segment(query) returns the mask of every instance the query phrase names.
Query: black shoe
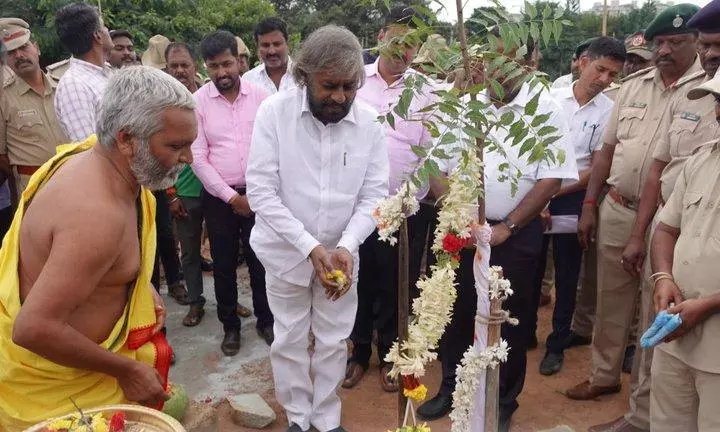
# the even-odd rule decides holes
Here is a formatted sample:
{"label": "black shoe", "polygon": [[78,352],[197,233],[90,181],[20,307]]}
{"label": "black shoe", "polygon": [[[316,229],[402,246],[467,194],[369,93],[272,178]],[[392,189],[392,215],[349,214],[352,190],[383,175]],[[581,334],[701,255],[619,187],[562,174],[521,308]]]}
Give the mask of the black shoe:
{"label": "black shoe", "polygon": [[259,336],[264,339],[268,346],[272,345],[272,344],[274,340],[274,336],[273,325],[269,325],[262,328],[258,328],[256,329]]}
{"label": "black shoe", "polygon": [[347,432],[341,425],[340,427],[331,430],[328,432]]}
{"label": "black shoe", "polygon": [[227,356],[232,356],[236,355],[239,351],[240,347],[240,332],[239,328],[234,330],[225,331],[225,335],[221,344],[221,349],[223,353]]}
{"label": "black shoe", "polygon": [[174,351],[171,356],[171,362],[170,360],[171,365],[175,365],[176,361],[176,356]]}
{"label": "black shoe", "polygon": [[214,264],[212,260],[204,259],[206,258],[201,258],[201,270],[204,272],[212,272],[214,269]]}
{"label": "black shoe", "polygon": [[533,333],[529,341],[527,350],[533,350],[537,348],[539,343],[538,340],[536,333]]}
{"label": "black shoe", "polygon": [[293,424],[290,425],[286,432],[309,432],[309,430],[307,431],[303,431],[298,425],[293,423]]}
{"label": "black shoe", "polygon": [[636,348],[634,345],[631,345],[626,348],[622,365],[622,372],[629,374],[632,372],[633,365]]}
{"label": "black shoe", "polygon": [[554,353],[547,351],[545,355],[541,362],[539,367],[539,371],[542,375],[549,376],[553,375],[560,371],[563,365],[564,357],[564,353]]}
{"label": "black shoe", "polygon": [[565,347],[568,348],[590,345],[592,342],[592,338],[590,337],[581,336],[572,331],[571,331],[569,336]]}
{"label": "black shoe", "polygon": [[435,420],[446,416],[452,409],[452,394],[438,393],[436,396],[423,404],[417,409],[418,416],[425,420]]}

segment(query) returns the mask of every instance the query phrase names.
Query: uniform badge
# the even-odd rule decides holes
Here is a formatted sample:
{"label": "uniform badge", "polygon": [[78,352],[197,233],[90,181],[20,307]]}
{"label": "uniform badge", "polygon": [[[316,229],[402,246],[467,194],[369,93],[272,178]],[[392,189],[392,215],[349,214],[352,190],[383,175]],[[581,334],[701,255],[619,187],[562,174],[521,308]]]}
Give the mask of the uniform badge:
{"label": "uniform badge", "polygon": [[683,18],[679,16],[681,15],[675,15],[677,16],[673,19],[672,24],[674,28],[680,28],[683,24]]}
{"label": "uniform badge", "polygon": [[687,112],[683,112],[681,115],[681,119],[688,120],[692,121],[697,122],[700,120],[700,116],[697,115],[693,113]]}

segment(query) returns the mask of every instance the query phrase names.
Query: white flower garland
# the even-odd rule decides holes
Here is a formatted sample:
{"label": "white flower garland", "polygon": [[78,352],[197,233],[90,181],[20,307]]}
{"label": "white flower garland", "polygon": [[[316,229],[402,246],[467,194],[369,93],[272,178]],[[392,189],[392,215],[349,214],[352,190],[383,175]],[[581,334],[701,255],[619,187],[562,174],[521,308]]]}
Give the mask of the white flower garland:
{"label": "white flower garland", "polygon": [[373,213],[374,218],[376,219],[379,237],[380,241],[385,241],[392,245],[397,243],[396,233],[400,227],[404,218],[417,212],[419,208],[419,204],[416,197],[418,189],[413,183],[405,181],[396,194],[381,201]]}
{"label": "white flower garland", "polygon": [[414,300],[412,306],[414,317],[409,327],[408,337],[400,346],[396,340],[384,360],[393,364],[390,374],[393,378],[399,375],[413,375],[419,378],[425,374],[425,364],[437,358],[437,353],[431,351],[436,348],[445,328],[451,319],[451,310],[456,297],[455,273],[449,261],[443,265],[433,266],[431,278],[418,280],[417,286],[420,291],[420,296]]}
{"label": "white flower garland", "polygon": [[485,377],[483,372],[488,368],[494,369],[501,363],[506,361],[510,349],[506,341],[500,340],[499,344],[486,348],[479,353],[475,353],[472,346],[466,351],[456,371],[456,386],[453,395],[453,410],[450,415],[452,422],[451,432],[469,432],[471,428],[470,421],[480,380]]}

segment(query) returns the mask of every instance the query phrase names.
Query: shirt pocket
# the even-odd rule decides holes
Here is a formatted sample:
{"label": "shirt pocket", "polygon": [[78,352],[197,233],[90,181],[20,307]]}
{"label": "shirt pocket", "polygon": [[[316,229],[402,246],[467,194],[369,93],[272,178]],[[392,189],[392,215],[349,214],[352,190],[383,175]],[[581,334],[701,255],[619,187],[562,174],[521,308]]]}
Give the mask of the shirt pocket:
{"label": "shirt pocket", "polygon": [[695,148],[699,145],[698,138],[694,135],[700,121],[696,121],[689,119],[675,118],[670,127],[668,133],[668,138],[670,146],[670,153],[671,157],[686,157],[691,155]]}
{"label": "shirt pocket", "polygon": [[647,107],[643,107],[625,106],[620,109],[618,120],[617,137],[620,140],[625,140],[642,133],[639,129],[639,127],[646,114]]}
{"label": "shirt pocket", "polygon": [[339,166],[338,175],[336,179],[336,184],[339,191],[348,196],[356,197],[364,182],[367,168],[370,156],[368,152],[357,149],[346,148],[339,161]]}
{"label": "shirt pocket", "polygon": [[682,198],[682,205],[683,209],[682,214],[682,221],[681,232],[685,226],[686,228],[688,223],[692,223],[700,210],[703,199],[703,194],[699,192],[690,191],[686,191]]}
{"label": "shirt pocket", "polygon": [[35,109],[28,110],[18,110],[14,118],[12,125],[24,139],[29,139],[35,142],[39,141],[44,125],[43,120],[39,112]]}

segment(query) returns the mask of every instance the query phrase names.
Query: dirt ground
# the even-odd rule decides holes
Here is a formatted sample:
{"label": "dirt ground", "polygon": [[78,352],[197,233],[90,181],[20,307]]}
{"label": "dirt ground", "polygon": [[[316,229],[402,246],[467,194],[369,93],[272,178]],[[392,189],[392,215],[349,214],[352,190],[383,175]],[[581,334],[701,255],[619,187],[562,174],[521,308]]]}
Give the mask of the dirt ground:
{"label": "dirt ground", "polygon": [[[167,299],[169,312],[168,323],[168,335],[178,355],[178,360],[171,372],[171,380],[183,385],[191,399],[197,403],[218,406],[219,423],[211,428],[223,432],[241,432],[254,430],[233,425],[221,403],[228,394],[259,393],[276,412],[277,420],[264,430],[275,432],[284,432],[287,427],[286,417],[274,397],[271,368],[267,357],[269,350],[254,331],[254,318],[243,320],[242,341],[244,346],[235,358],[224,357],[218,348],[223,334],[216,319],[211,276],[205,275],[205,290],[208,301],[206,316],[199,327],[186,328],[179,325],[187,309]],[[555,376],[545,377],[538,373],[538,366],[544,352],[542,348],[530,352],[528,356],[528,370],[525,388],[519,400],[520,406],[513,417],[512,432],[538,431],[565,424],[576,431],[585,431],[589,426],[612,420],[623,414],[627,408],[629,375],[623,375],[622,393],[587,402],[570,401],[561,392],[586,378],[589,370],[590,347],[579,347],[567,351],[563,370]],[[357,387],[349,390],[340,389],[343,405],[343,426],[349,431],[385,432],[393,428],[397,421],[397,395],[383,392],[380,388],[378,366],[374,364]],[[438,362],[429,366],[425,382],[429,389],[429,398],[437,391],[440,378],[440,368]],[[549,332],[552,306],[541,308],[538,338],[543,341]],[[247,305],[251,304],[246,270],[240,272],[240,301]],[[450,431],[449,418],[428,423],[434,432]]]}

